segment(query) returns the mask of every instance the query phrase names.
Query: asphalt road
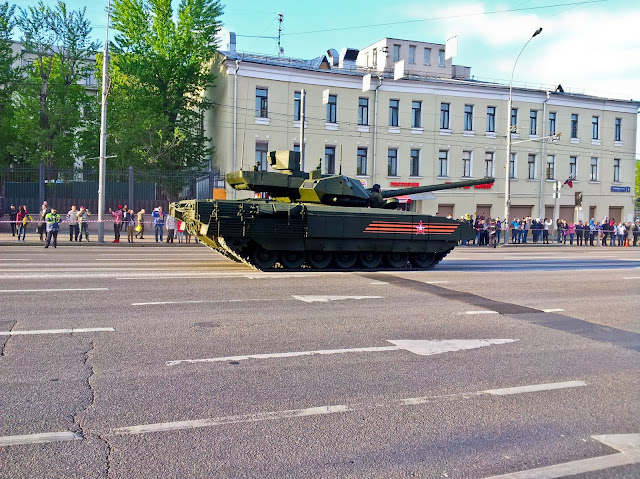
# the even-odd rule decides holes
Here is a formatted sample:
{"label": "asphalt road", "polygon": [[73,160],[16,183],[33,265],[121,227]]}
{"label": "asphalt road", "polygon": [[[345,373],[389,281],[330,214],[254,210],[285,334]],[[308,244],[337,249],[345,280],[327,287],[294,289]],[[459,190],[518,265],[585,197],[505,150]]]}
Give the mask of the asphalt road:
{"label": "asphalt road", "polygon": [[450,478],[523,477],[638,478],[640,467],[640,248],[505,247],[497,249],[459,247],[431,272],[257,272],[223,258],[201,246],[138,247],[122,245],[60,245],[55,251],[26,246],[0,246],[0,477],[155,478],[175,477],[326,478],[397,477]]}

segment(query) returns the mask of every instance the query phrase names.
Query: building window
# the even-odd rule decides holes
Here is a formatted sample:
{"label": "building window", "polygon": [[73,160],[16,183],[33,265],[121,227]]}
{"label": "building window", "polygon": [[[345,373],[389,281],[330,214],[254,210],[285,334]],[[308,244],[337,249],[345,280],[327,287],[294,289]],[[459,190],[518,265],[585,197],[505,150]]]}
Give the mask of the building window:
{"label": "building window", "polygon": [[448,103],[441,103],[440,122],[440,129],[449,129],[449,112],[450,104]]}
{"label": "building window", "polygon": [[294,94],[294,121],[300,121],[300,113],[301,95],[300,91],[295,91]]}
{"label": "building window", "polygon": [[485,155],[485,168],[484,175],[485,177],[489,177],[493,176],[494,156],[494,152],[486,152]]}
{"label": "building window", "polygon": [[358,125],[369,125],[368,120],[368,109],[369,99],[367,98],[360,97],[358,107]]}
{"label": "building window", "polygon": [[492,106],[488,107],[487,108],[487,127],[486,131],[489,132],[495,132],[495,125],[496,107],[490,107]]}
{"label": "building window", "polygon": [[393,49],[393,62],[398,62],[400,59],[400,49],[401,45],[397,44],[394,44]]}
{"label": "building window", "polygon": [[373,68],[377,67],[378,54],[377,53],[377,48],[374,48],[372,54]]}
{"label": "building window", "polygon": [[431,49],[429,48],[425,48],[424,51],[424,65],[429,65],[431,64],[430,60],[431,56]]}
{"label": "building window", "polygon": [[614,159],[613,162],[613,181],[616,182],[620,182],[620,159]]}
{"label": "building window", "polygon": [[465,105],[464,120],[464,130],[467,131],[472,131],[473,129],[473,105]]}
{"label": "building window", "polygon": [[530,127],[529,134],[532,135],[537,135],[537,110],[530,110]]}
{"label": "building window", "polygon": [[555,179],[555,155],[548,155],[547,160],[546,179]]}
{"label": "building window", "polygon": [[398,173],[397,168],[397,149],[389,149],[388,152],[388,176],[397,176]]}
{"label": "building window", "polygon": [[592,157],[591,160],[590,181],[598,181],[598,158],[596,157]]}
{"label": "building window", "polygon": [[616,118],[615,120],[614,139],[616,141],[621,141],[621,125],[622,119],[620,118]]}
{"label": "building window", "polygon": [[357,175],[362,176],[367,176],[368,156],[368,148],[357,148]]}
{"label": "building window", "polygon": [[412,101],[412,118],[411,127],[414,128],[421,128],[421,101]]}
{"label": "building window", "polygon": [[397,100],[391,99],[389,105],[389,126],[393,126],[397,127],[398,125],[399,109],[399,100]]}
{"label": "building window", "polygon": [[517,153],[512,152],[510,153],[510,157],[509,174],[511,179],[516,179],[516,169],[517,157]]}
{"label": "building window", "polygon": [[463,151],[463,172],[462,176],[465,178],[470,178],[471,176],[471,161],[472,153],[470,150],[467,150]]}
{"label": "building window", "polygon": [[549,135],[555,135],[556,133],[556,112],[550,112],[549,115]]}
{"label": "building window", "polygon": [[410,45],[409,48],[409,63],[411,64],[415,64],[415,58],[416,46]]}
{"label": "building window", "polygon": [[420,149],[411,149],[410,154],[410,176],[416,177],[420,176]]}
{"label": "building window", "polygon": [[577,156],[570,156],[569,165],[569,177],[572,178],[576,178],[577,176]]}
{"label": "building window", "polygon": [[534,154],[529,154],[528,157],[528,179],[535,179],[536,175],[535,176],[536,166],[536,155]]}
{"label": "building window", "polygon": [[328,174],[335,175],[335,146],[326,146],[325,149],[325,157],[326,173]]}
{"label": "building window", "polygon": [[337,95],[328,95],[328,102],[326,106],[326,123],[337,123]]}
{"label": "building window", "polygon": [[517,132],[518,113],[518,109],[516,108],[512,108],[511,113],[511,122],[512,132]]}
{"label": "building window", "polygon": [[256,117],[264,118],[268,118],[268,89],[256,87]]}
{"label": "building window", "polygon": [[592,139],[599,139],[599,117],[597,116],[593,116],[592,119]]}
{"label": "building window", "polygon": [[573,138],[577,139],[578,137],[578,114],[572,114],[571,117],[571,123],[570,127],[571,131],[571,138]]}
{"label": "building window", "polygon": [[438,60],[438,64],[440,67],[444,67],[445,65],[445,50],[439,50]]}
{"label": "building window", "polygon": [[446,150],[440,150],[439,153],[439,160],[438,177],[448,177],[448,153],[450,153]]}
{"label": "building window", "polygon": [[262,171],[266,171],[268,163],[267,161],[268,147],[268,143],[264,142],[256,142],[255,149],[255,164],[258,169]]}

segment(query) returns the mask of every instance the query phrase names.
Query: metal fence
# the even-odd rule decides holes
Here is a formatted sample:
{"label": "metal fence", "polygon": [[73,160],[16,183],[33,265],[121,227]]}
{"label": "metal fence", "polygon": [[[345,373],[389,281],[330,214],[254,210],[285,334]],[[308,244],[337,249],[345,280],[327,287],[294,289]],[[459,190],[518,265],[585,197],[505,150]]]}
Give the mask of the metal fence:
{"label": "metal fence", "polygon": [[[97,213],[99,175],[98,170],[92,169],[50,169],[41,164],[39,168],[29,167],[10,167],[0,172],[0,213],[7,213],[12,205],[26,205],[30,212],[37,211],[45,199],[50,206],[66,212],[71,205],[84,206],[94,213]],[[182,171],[136,170],[132,167],[126,170],[107,170],[105,181],[105,203],[107,208],[125,204],[137,211],[142,208],[149,211],[158,206],[168,207],[168,203],[181,199],[195,198],[200,199],[213,198],[213,188],[224,188],[224,174],[217,170],[204,171],[200,170]]]}

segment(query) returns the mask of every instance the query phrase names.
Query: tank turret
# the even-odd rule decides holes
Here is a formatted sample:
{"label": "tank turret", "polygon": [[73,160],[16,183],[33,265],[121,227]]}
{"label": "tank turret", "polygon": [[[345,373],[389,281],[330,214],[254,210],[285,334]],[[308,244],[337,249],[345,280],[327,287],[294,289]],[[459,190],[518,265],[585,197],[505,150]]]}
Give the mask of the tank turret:
{"label": "tank turret", "polygon": [[273,198],[282,201],[343,206],[395,209],[398,202],[394,197],[492,183],[496,180],[491,177],[481,179],[388,190],[380,190],[379,184],[366,189],[360,180],[342,175],[323,175],[319,167],[307,173],[300,170],[300,152],[288,151],[274,151],[269,153],[269,163],[275,171],[263,171],[256,168],[251,171],[242,170],[231,172],[226,175],[226,182],[235,190],[247,190],[269,194]]}

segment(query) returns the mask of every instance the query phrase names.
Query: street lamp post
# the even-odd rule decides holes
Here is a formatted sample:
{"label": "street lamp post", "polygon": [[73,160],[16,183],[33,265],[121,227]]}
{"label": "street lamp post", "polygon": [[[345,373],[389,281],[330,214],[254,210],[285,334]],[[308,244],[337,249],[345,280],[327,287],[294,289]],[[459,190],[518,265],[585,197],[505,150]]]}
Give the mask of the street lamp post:
{"label": "street lamp post", "polygon": [[511,123],[512,107],[512,87],[514,74],[516,65],[522,53],[528,44],[533,38],[541,33],[543,27],[539,27],[532,35],[522,48],[514,63],[509,88],[509,96],[507,112],[507,139],[506,158],[505,181],[505,228],[504,243],[508,243],[508,237],[510,214],[510,175],[511,139],[512,127]]}

